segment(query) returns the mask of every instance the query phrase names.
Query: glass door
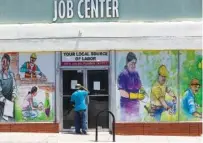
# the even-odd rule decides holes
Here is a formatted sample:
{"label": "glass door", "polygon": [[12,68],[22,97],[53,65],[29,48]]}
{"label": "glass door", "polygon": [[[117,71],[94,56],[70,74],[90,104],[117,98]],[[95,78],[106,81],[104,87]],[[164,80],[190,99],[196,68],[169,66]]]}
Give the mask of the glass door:
{"label": "glass door", "polygon": [[63,128],[64,130],[68,130],[72,128],[74,128],[74,111],[68,112],[70,108],[71,104],[70,103],[71,96],[74,91],[76,91],[75,86],[75,84],[79,84],[84,85],[84,71],[82,70],[63,70],[62,73],[62,82],[63,90],[62,88],[63,94]]}
{"label": "glass door", "polygon": [[[93,129],[95,128],[96,120],[95,121],[97,113],[103,110],[108,110],[109,106],[108,107],[109,97],[109,83],[108,70],[104,70],[98,69],[100,70],[87,70],[87,85],[88,89],[90,92],[89,96],[88,115],[88,125],[89,129]],[[109,117],[108,113],[102,113],[100,117],[98,123],[99,123],[98,125],[100,130],[109,129]]]}
{"label": "glass door", "polygon": [[[63,130],[66,131],[73,131],[74,125],[74,111],[68,112],[68,108],[69,109],[71,104],[70,103],[71,96],[74,91],[76,91],[74,85],[78,83],[82,85],[88,89],[90,93],[87,99],[88,108],[87,109],[88,130],[95,129],[96,119],[95,121],[97,113],[101,111],[102,110],[107,109],[108,111],[109,105],[109,87],[108,78],[109,80],[108,74],[108,70],[98,69],[97,70],[91,69],[84,69],[82,70],[63,70],[62,73],[62,77],[63,85],[62,83],[63,91],[63,122]],[[109,114],[105,113],[101,115],[98,123],[100,131],[102,130],[109,129]]]}

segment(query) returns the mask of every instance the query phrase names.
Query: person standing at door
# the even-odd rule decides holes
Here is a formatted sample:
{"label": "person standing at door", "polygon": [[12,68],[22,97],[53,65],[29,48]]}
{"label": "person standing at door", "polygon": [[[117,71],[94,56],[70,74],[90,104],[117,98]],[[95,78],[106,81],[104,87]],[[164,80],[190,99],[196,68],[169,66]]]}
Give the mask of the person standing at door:
{"label": "person standing at door", "polygon": [[75,118],[74,117],[75,123],[75,130],[76,134],[81,134],[80,128],[81,130],[82,128],[82,133],[85,134],[87,134],[87,117],[86,112],[87,106],[85,102],[86,100],[87,94],[88,96],[89,91],[79,84],[77,84],[76,87],[77,90],[72,94],[71,99],[72,104],[74,104]]}

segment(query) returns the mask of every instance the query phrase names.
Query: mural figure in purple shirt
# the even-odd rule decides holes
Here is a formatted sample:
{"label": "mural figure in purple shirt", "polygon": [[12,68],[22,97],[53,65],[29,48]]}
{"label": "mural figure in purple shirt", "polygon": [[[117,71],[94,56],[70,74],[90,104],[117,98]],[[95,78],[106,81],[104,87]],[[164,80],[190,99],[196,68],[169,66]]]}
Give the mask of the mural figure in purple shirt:
{"label": "mural figure in purple shirt", "polygon": [[121,120],[124,121],[134,121],[138,119],[139,119],[139,112],[140,100],[143,100],[145,91],[144,90],[142,87],[142,83],[141,82],[140,77],[137,71],[136,72],[136,67],[137,59],[135,54],[131,52],[130,51],[127,55],[126,60],[126,64],[123,71],[119,74],[118,79],[118,89],[120,93],[121,99],[120,97],[121,116]]}

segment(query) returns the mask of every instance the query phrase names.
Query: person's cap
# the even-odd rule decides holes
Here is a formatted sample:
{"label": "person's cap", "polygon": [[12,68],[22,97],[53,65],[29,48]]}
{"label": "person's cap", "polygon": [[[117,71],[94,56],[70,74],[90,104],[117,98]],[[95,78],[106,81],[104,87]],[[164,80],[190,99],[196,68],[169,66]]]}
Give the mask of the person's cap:
{"label": "person's cap", "polygon": [[192,79],[190,83],[190,85],[200,85],[199,80],[197,79]]}
{"label": "person's cap", "polygon": [[30,57],[34,59],[37,59],[37,57],[36,53],[32,53]]}
{"label": "person's cap", "polygon": [[161,65],[158,70],[159,75],[166,77],[170,76],[169,75],[169,73],[165,65]]}
{"label": "person's cap", "polygon": [[81,84],[76,84],[75,87],[76,89],[80,89],[82,87]]}

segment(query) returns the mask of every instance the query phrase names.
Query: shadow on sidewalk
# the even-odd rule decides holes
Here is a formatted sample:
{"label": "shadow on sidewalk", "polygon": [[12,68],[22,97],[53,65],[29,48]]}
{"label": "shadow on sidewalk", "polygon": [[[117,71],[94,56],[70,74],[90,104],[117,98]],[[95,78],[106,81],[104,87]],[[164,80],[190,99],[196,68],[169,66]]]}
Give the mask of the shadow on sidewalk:
{"label": "shadow on sidewalk", "polygon": [[72,135],[85,136],[92,135],[94,134],[88,134],[90,133],[84,134],[77,134],[73,132],[61,132],[61,134],[65,134]]}

